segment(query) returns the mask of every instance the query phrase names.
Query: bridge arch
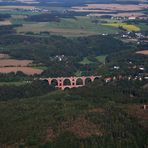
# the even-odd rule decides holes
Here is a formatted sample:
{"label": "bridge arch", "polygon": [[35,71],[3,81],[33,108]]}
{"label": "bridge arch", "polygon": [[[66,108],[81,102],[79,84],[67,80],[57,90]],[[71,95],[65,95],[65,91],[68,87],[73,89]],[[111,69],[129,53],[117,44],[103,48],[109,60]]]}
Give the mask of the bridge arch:
{"label": "bridge arch", "polygon": [[83,79],[82,78],[78,78],[76,81],[76,85],[83,85]]}
{"label": "bridge arch", "polygon": [[52,79],[51,81],[51,85],[56,86],[58,86],[58,80],[56,79]]}
{"label": "bridge arch", "polygon": [[94,80],[94,81],[98,81],[100,78],[99,77],[95,77]]}
{"label": "bridge arch", "polygon": [[90,79],[89,77],[85,79],[85,85],[90,84],[92,82],[91,77]]}
{"label": "bridge arch", "polygon": [[64,85],[71,85],[71,80],[69,78],[65,78],[67,79],[64,79],[63,84]]}
{"label": "bridge arch", "polygon": [[72,89],[70,87],[66,87],[65,86],[64,91]]}

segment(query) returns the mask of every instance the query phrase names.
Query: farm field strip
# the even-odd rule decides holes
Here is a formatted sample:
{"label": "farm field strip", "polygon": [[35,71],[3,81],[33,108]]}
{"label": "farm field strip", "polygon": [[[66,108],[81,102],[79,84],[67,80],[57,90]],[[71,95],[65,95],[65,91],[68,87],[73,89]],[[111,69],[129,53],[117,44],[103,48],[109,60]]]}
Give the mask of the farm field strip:
{"label": "farm field strip", "polygon": [[0,67],[13,66],[18,66],[16,67],[21,66],[19,67],[23,66],[21,67],[27,66],[33,62],[32,60],[22,60],[8,59],[0,59]]}
{"label": "farm field strip", "polygon": [[[110,15],[111,14],[113,16],[117,16],[115,17],[119,16],[128,17],[134,16],[136,17],[144,15],[144,13],[140,10],[148,9],[148,4],[144,4],[134,5],[130,4],[126,5],[116,4],[87,4],[83,6],[81,6],[71,7],[71,11],[80,12],[86,12],[90,13],[89,15],[93,16],[97,16],[108,15],[106,14]],[[138,12],[133,12],[136,11]],[[122,11],[124,12],[121,12]]]}
{"label": "farm field strip", "polygon": [[146,55],[148,56],[148,50],[144,50],[136,52],[137,54],[141,54]]}
{"label": "farm field strip", "polygon": [[45,71],[46,67],[36,66],[32,64],[34,62],[31,60],[21,60],[11,59],[11,57],[7,54],[0,54],[0,73],[8,73],[13,72],[17,73],[16,72],[20,71],[28,75],[39,74],[43,72],[44,69]]}
{"label": "farm field strip", "polygon": [[37,7],[33,6],[0,6],[0,10],[8,10],[21,9],[31,9],[29,10],[34,9]]}
{"label": "farm field strip", "polygon": [[40,74],[44,71],[43,70],[30,67],[0,67],[0,73],[8,73],[12,72],[16,73],[16,72],[20,71],[28,75]]}
{"label": "farm field strip", "polygon": [[12,24],[10,20],[3,20],[5,21],[0,21],[0,26],[4,26],[11,25]]}
{"label": "farm field strip", "polygon": [[[123,13],[111,14],[113,17],[121,17],[119,16],[124,17],[134,17],[132,16],[136,17],[139,17],[145,15],[141,12],[127,12],[129,13],[125,12],[121,12]],[[98,13],[96,12],[95,14],[93,10],[89,11],[94,13],[90,13],[89,16],[97,16],[100,17],[98,16],[108,15],[105,13]],[[85,12],[89,12],[86,10],[82,11]]]}
{"label": "farm field strip", "polygon": [[131,25],[124,23],[107,23],[102,25],[108,26],[117,27],[118,28],[119,27],[123,27],[123,28],[128,30],[131,31],[140,31],[140,28],[139,27],[135,25]]}
{"label": "farm field strip", "polygon": [[94,10],[98,10],[96,9],[101,10],[107,10],[112,11],[113,9],[113,11],[117,10],[130,11],[137,10],[141,10],[145,8],[146,9],[148,8],[148,4],[144,4],[134,5],[130,4],[126,5],[116,4],[85,4],[87,5],[83,6],[72,7],[72,10],[92,10],[90,9]]}

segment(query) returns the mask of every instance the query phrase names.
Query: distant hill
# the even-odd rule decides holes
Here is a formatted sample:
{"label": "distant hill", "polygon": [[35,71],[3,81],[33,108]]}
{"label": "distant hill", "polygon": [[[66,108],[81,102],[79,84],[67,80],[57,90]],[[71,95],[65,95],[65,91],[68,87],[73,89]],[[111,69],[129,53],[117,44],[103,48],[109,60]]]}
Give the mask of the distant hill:
{"label": "distant hill", "polygon": [[88,0],[58,0],[55,2],[55,0],[0,0],[0,2],[23,2],[21,3],[26,2],[24,3],[38,2],[45,3],[43,2],[49,3],[59,3],[57,2],[62,3],[115,3],[113,2],[122,3],[140,3],[138,2],[143,3],[147,3],[147,0],[90,0],[92,1]]}

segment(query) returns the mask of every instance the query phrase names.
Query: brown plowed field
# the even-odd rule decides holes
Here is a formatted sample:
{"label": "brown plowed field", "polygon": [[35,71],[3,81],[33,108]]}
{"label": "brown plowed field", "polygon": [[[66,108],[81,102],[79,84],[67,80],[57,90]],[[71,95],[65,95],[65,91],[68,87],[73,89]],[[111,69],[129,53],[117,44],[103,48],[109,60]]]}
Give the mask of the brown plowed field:
{"label": "brown plowed field", "polygon": [[0,67],[3,67],[10,66],[8,67],[13,66],[27,66],[33,62],[30,60],[22,60],[8,59],[1,59],[0,62]]}
{"label": "brown plowed field", "polygon": [[135,53],[146,55],[148,55],[148,50],[142,50],[144,51],[139,51]]}
{"label": "brown plowed field", "polygon": [[[144,15],[142,12],[132,12],[135,11],[141,10],[145,9],[148,9],[148,4],[144,4],[134,5],[130,4],[130,5],[112,4],[88,4],[84,6],[80,6],[72,7],[71,9],[72,11],[81,12],[86,12],[95,13],[97,14],[92,14],[90,15],[99,16],[106,15],[106,13],[98,13],[101,12],[107,12],[111,14],[113,15],[111,16],[117,16],[128,17],[135,16],[133,17],[138,17]],[[116,14],[113,14],[111,13],[116,11],[129,11],[128,13],[124,12],[120,13],[120,12]]]}
{"label": "brown plowed field", "polygon": [[17,73],[15,72],[20,71],[28,75],[40,74],[44,71],[40,69],[36,69],[31,67],[1,67],[0,69],[0,73],[8,73],[13,72]]}
{"label": "brown plowed field", "polygon": [[11,57],[7,54],[2,54],[1,52],[0,56],[0,60],[3,59],[7,59]]}
{"label": "brown plowed field", "polygon": [[128,5],[114,4],[88,4],[84,6],[71,7],[73,8],[71,9],[78,10],[98,10],[96,9],[101,10],[105,10],[116,11],[116,10],[123,11],[121,10],[126,11],[141,10],[145,8],[145,9],[148,8],[148,5],[146,4],[132,5]]}

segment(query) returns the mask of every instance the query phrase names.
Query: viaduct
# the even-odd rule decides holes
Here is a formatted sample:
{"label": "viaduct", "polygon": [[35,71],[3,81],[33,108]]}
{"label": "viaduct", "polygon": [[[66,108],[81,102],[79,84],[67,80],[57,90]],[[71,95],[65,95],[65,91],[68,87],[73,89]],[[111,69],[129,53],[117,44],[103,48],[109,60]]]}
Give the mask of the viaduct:
{"label": "viaduct", "polygon": [[102,77],[100,76],[87,76],[77,77],[74,76],[70,77],[65,77],[49,78],[40,78],[40,80],[44,80],[48,81],[49,85],[53,85],[57,88],[61,89],[62,90],[68,89],[81,87],[87,85],[87,84],[92,82]]}

